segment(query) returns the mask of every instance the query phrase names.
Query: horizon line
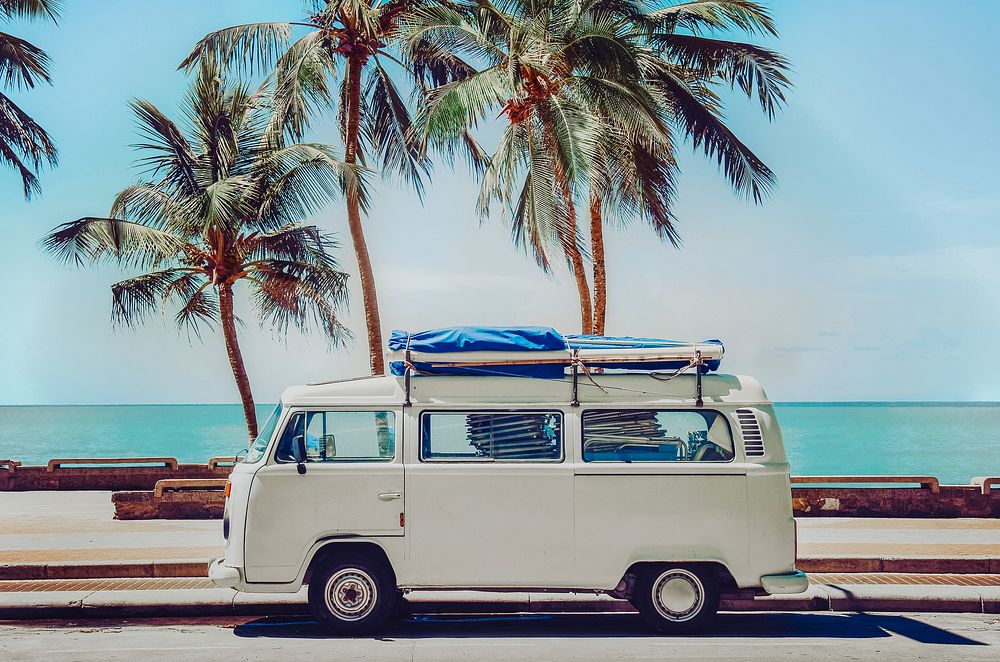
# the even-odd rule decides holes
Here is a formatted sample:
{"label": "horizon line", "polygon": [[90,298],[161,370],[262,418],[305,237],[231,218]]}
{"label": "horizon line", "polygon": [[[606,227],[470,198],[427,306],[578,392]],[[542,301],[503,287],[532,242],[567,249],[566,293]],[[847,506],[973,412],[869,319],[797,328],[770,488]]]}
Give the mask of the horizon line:
{"label": "horizon line", "polygon": [[[874,405],[894,405],[898,406],[917,405],[936,405],[940,406],[971,405],[1000,405],[1000,400],[793,400],[783,401],[775,400],[772,404],[782,406],[839,405],[869,406]],[[238,402],[138,402],[134,403],[122,402],[112,402],[108,403],[34,403],[0,404],[0,408],[29,407],[132,407],[153,406],[157,407],[190,406],[231,406],[242,407],[242,403]],[[256,402],[255,407],[276,405],[278,402]]]}

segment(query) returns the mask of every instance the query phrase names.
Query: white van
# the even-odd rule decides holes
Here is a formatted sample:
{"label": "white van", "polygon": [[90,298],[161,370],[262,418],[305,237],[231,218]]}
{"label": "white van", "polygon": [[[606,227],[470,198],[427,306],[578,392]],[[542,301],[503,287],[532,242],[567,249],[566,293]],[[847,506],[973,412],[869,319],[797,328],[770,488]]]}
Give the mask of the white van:
{"label": "white van", "polygon": [[[665,633],[701,628],[716,612],[721,594],[752,591],[758,594],[801,593],[809,580],[795,569],[795,530],[790,501],[789,471],[774,411],[759,383],[750,377],[705,374],[705,345],[670,345],[677,370],[619,371],[615,357],[637,360],[626,348],[604,347],[589,361],[568,343],[566,374],[498,376],[542,360],[498,351],[449,354],[448,370],[428,352],[418,355],[409,341],[391,375],[288,388],[248,454],[230,475],[224,524],[226,554],[211,563],[210,576],[217,585],[253,592],[295,592],[308,583],[310,607],[320,624],[340,633],[369,633],[387,621],[403,591],[442,589],[596,592],[631,601],[649,623]],[[660,346],[651,365],[662,366],[668,349]]]}

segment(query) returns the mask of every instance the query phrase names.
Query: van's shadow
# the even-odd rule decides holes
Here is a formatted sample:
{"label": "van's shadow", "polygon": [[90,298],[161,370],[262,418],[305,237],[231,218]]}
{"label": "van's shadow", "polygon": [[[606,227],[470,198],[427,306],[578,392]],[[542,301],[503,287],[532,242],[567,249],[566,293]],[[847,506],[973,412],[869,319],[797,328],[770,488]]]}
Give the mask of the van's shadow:
{"label": "van's shadow", "polygon": [[[495,615],[428,615],[416,614],[399,618],[388,625],[375,639],[541,637],[599,638],[606,637],[659,637],[647,629],[636,614],[517,614]],[[979,646],[983,643],[905,616],[861,613],[847,614],[821,613],[721,613],[710,630],[701,636],[715,638],[883,638],[893,633],[924,644],[969,645]],[[263,617],[238,626],[233,631],[239,637],[298,638],[332,638],[307,617]]]}

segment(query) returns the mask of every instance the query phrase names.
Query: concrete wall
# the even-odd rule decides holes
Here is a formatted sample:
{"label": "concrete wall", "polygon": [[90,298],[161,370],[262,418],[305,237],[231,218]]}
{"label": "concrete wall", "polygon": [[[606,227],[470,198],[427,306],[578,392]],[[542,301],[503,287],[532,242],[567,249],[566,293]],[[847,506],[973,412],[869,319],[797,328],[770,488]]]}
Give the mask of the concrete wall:
{"label": "concrete wall", "polygon": [[175,469],[164,467],[111,466],[103,467],[85,467],[73,466],[59,467],[50,471],[44,466],[17,466],[12,468],[0,469],[0,491],[79,490],[152,490],[157,481],[163,479],[206,479],[211,478],[224,479],[228,477],[232,467],[225,466],[209,469],[206,464],[181,464]]}
{"label": "concrete wall", "polygon": [[959,518],[963,517],[984,518],[1000,517],[1000,489],[984,495],[979,486],[952,486],[942,485],[936,494],[927,489],[891,487],[886,488],[846,487],[792,487],[793,512],[796,517],[884,517],[907,518]]}
{"label": "concrete wall", "polygon": [[190,491],[165,492],[158,498],[152,491],[119,491],[112,494],[112,501],[115,507],[115,519],[122,520],[157,519],[222,519],[225,505],[224,493],[220,490],[194,490]]}
{"label": "concrete wall", "polygon": [[[984,495],[979,488],[967,486],[942,486],[937,494],[921,488],[792,488],[793,513],[797,517],[868,517],[891,518],[987,518],[1000,517],[1000,491]],[[224,497],[221,491],[198,491],[167,492],[157,499],[151,491],[116,492],[112,495],[117,519],[198,519],[221,518],[224,506]]]}

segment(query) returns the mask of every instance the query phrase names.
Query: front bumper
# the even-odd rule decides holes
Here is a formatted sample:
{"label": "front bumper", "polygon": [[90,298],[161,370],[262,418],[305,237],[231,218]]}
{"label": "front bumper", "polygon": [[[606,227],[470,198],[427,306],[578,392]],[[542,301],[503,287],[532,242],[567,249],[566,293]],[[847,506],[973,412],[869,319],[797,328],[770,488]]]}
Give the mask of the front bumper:
{"label": "front bumper", "polygon": [[223,588],[233,588],[240,584],[242,580],[240,569],[223,565],[224,558],[215,558],[210,561],[208,571],[209,579],[217,586]]}
{"label": "front bumper", "polygon": [[807,575],[801,571],[795,571],[791,573],[762,576],[760,579],[762,588],[769,594],[792,594],[803,593],[808,589],[809,583]]}

